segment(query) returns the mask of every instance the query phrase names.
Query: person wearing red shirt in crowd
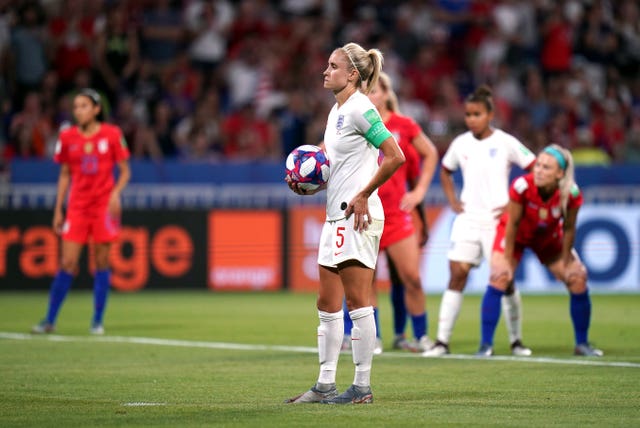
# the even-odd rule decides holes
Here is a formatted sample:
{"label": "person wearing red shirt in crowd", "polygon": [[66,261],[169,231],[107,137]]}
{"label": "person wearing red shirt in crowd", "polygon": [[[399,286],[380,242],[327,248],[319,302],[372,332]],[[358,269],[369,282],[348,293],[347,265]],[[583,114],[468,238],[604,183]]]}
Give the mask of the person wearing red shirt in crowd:
{"label": "person wearing red shirt in crowd", "polygon": [[[120,226],[121,193],[130,179],[129,150],[119,127],[100,122],[101,104],[100,95],[93,89],[85,88],[74,97],[73,112],[77,125],[61,131],[55,150],[54,160],[61,164],[52,226],[55,232],[61,235],[61,266],[52,283],[47,315],[40,323],[32,328],[32,333],[50,333],[54,331],[57,316],[77,271],[83,246],[91,242],[94,248],[96,270],[94,277],[94,313],[90,330],[91,334],[104,334],[103,317],[110,285],[110,274],[108,260],[111,243],[117,238]],[[117,182],[112,171],[117,164],[119,172]],[[63,212],[63,206],[68,192],[66,218]]]}
{"label": "person wearing red shirt in crowd", "polygon": [[491,261],[490,281],[483,298],[481,309],[481,346],[476,356],[493,356],[493,337],[500,315],[501,299],[510,282],[526,248],[530,248],[558,280],[564,283],[570,294],[570,311],[576,343],[574,354],[581,356],[602,356],[604,352],[591,346],[587,339],[591,315],[591,304],[587,284],[587,270],[573,247],[576,233],[577,214],[583,202],[583,195],[574,180],[574,164],[570,152],[558,145],[553,144],[544,148],[538,155],[533,172],[516,178],[510,186],[508,207],[497,226]]}

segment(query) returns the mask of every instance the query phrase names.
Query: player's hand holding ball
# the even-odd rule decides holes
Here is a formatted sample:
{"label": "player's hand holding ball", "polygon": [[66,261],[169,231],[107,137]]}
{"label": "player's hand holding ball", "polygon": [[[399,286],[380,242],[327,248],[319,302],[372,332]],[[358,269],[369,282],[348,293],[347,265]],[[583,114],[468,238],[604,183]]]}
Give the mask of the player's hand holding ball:
{"label": "player's hand holding ball", "polygon": [[292,191],[300,195],[312,195],[326,188],[330,173],[329,161],[325,153],[320,147],[312,145],[302,145],[293,150],[288,156],[286,160],[285,171],[286,173],[285,180]]}

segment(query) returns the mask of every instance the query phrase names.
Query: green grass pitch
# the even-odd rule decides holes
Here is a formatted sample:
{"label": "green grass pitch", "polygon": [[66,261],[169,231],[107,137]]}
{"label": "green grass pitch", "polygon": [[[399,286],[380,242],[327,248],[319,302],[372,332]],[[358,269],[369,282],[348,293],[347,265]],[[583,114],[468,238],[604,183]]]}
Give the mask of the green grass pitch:
{"label": "green grass pitch", "polygon": [[[112,293],[107,311],[104,338],[88,336],[92,299],[91,293],[72,290],[61,312],[55,337],[30,336],[27,331],[45,314],[47,293],[0,293],[0,427],[101,427],[105,426],[228,427],[337,427],[486,426],[621,427],[640,426],[640,295],[594,295],[591,340],[606,353],[602,359],[572,357],[573,341],[566,295],[524,295],[524,340],[534,351],[533,358],[510,358],[503,321],[496,332],[496,358],[480,359],[469,357],[478,348],[480,295],[466,295],[451,345],[454,358],[432,359],[389,349],[392,337],[388,294],[379,294],[385,353],[374,358],[372,381],[375,403],[363,406],[287,405],[282,401],[312,386],[317,376],[315,295],[286,293],[218,293],[199,291]],[[354,372],[350,354],[342,354],[338,371],[338,386],[341,391],[351,383]],[[428,296],[431,336],[435,335],[440,296]]]}

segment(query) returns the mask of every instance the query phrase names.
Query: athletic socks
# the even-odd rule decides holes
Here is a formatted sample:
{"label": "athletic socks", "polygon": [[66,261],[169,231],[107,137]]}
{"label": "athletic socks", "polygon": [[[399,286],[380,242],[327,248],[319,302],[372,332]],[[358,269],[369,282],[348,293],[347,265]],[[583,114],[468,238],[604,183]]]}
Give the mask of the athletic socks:
{"label": "athletic socks", "polygon": [[94,281],[94,308],[93,325],[98,325],[102,324],[103,320],[104,311],[106,307],[107,299],[110,287],[110,270],[101,270],[95,272]]}
{"label": "athletic socks", "polygon": [[48,311],[46,317],[46,321],[50,324],[54,325],[59,311],[70,288],[74,276],[62,270],[59,270],[52,283],[50,291]]}
{"label": "athletic socks", "polygon": [[419,340],[427,334],[428,328],[428,324],[427,311],[419,315],[411,315],[411,319],[414,335],[417,340]]}
{"label": "athletic socks", "polygon": [[500,316],[501,306],[501,299],[504,294],[504,292],[488,285],[482,300],[481,313],[481,344],[492,345],[495,331]]}
{"label": "athletic socks", "polygon": [[463,300],[463,295],[461,292],[447,289],[443,294],[439,311],[439,318],[438,325],[437,340],[443,343],[449,344],[452,334],[453,329],[461,308]]}
{"label": "athletic socks", "polygon": [[393,312],[393,327],[395,336],[403,335],[405,331],[407,319],[407,313],[405,303],[405,292],[404,287],[401,283],[392,282],[390,294]]}
{"label": "athletic socks", "polygon": [[510,344],[511,344],[518,340],[522,340],[522,314],[521,297],[518,289],[515,289],[513,293],[510,295],[505,294],[502,298],[502,310],[505,315],[505,320]]}
{"label": "athletic socks", "polygon": [[375,323],[373,315],[373,309],[371,306],[359,308],[349,312],[354,325],[352,331],[352,349],[353,361],[355,365],[355,372],[353,384],[357,386],[370,386],[370,376],[374,349],[376,340]]}
{"label": "athletic socks", "polygon": [[[351,336],[351,332],[353,327],[353,322],[351,318],[346,304],[346,300],[343,300],[344,336]],[[376,332],[376,337],[381,339],[381,332],[379,318],[379,311],[378,307],[373,307],[373,313],[375,322]]]}
{"label": "athletic socks", "polygon": [[343,299],[343,308],[344,330],[344,336],[350,336],[353,325],[353,323],[349,315],[349,313],[346,302],[346,299]]}
{"label": "athletic socks", "polygon": [[576,344],[588,343],[588,331],[590,323],[591,311],[591,303],[588,290],[580,294],[570,294],[570,313],[573,325]]}
{"label": "athletic socks", "polygon": [[344,331],[344,326],[343,311],[332,313],[322,311],[318,311],[320,324],[317,330],[318,352],[319,356],[320,368],[319,376],[317,382],[325,384],[335,384],[337,365],[342,343]]}

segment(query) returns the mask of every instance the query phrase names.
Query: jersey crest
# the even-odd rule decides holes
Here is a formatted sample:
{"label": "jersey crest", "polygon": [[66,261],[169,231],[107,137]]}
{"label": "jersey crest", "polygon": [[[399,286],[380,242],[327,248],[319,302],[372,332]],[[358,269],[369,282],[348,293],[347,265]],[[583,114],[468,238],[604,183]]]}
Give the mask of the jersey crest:
{"label": "jersey crest", "polygon": [[108,142],[106,138],[103,138],[98,141],[98,152],[102,154],[107,153],[108,149]]}
{"label": "jersey crest", "polygon": [[336,130],[338,135],[339,135],[342,127],[343,127],[344,123],[344,115],[340,114],[338,117],[336,125]]}

